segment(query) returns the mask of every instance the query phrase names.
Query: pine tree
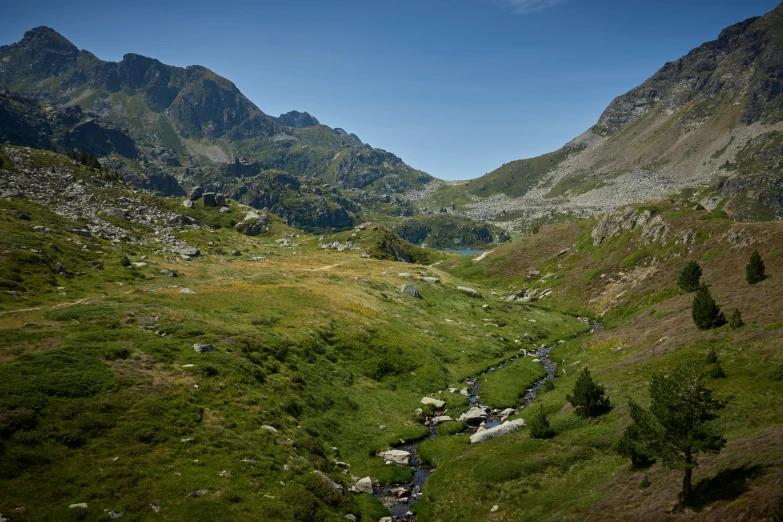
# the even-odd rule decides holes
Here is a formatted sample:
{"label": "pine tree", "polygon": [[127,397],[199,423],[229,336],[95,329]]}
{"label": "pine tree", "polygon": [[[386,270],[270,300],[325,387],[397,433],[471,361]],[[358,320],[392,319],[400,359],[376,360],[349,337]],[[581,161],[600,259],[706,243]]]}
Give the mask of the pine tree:
{"label": "pine tree", "polygon": [[763,280],[766,278],[764,264],[758,251],[754,250],[746,267],[746,279],[749,284],[754,284]]}
{"label": "pine tree", "polygon": [[743,319],[742,321],[741,313],[738,308],[735,308],[731,314],[729,318],[729,326],[733,329],[741,328],[744,324]]}
{"label": "pine tree", "polygon": [[716,418],[722,403],[712,398],[712,391],[703,385],[703,369],[697,363],[674,369],[669,375],[662,372],[655,374],[650,385],[651,407],[647,410],[630,399],[629,404],[634,428],[629,435],[634,447],[645,454],[659,457],[664,465],[672,469],[684,469],[681,497],[685,505],[693,500],[692,477],[693,470],[698,466],[698,454],[703,453],[719,453],[726,443],[726,439],[709,423]]}
{"label": "pine tree", "polygon": [[626,429],[622,437],[616,446],[616,451],[622,456],[630,459],[634,469],[646,468],[652,465],[655,461],[655,457],[649,453],[644,446],[639,428],[636,424],[632,423]]}
{"label": "pine tree", "polygon": [[126,267],[127,267],[131,266],[131,262],[127,255],[123,255],[123,256],[120,261],[121,266]]}
{"label": "pine tree", "polygon": [[534,414],[530,424],[530,434],[532,438],[541,439],[547,439],[552,437],[556,434],[551,427],[542,406],[539,406]]}
{"label": "pine tree", "polygon": [[702,283],[693,299],[692,312],[692,317],[695,324],[699,329],[706,330],[722,326],[726,323],[725,316],[712,297],[706,285]]}
{"label": "pine tree", "polygon": [[584,418],[596,416],[609,407],[610,401],[605,395],[605,388],[595,383],[590,374],[589,369],[585,367],[578,377],[573,390],[573,396],[567,394],[567,399],[572,405],[578,415]]}
{"label": "pine tree", "polygon": [[683,290],[687,292],[697,291],[699,287],[700,279],[702,274],[702,270],[699,264],[694,261],[689,261],[682,270],[678,278],[678,286]]}

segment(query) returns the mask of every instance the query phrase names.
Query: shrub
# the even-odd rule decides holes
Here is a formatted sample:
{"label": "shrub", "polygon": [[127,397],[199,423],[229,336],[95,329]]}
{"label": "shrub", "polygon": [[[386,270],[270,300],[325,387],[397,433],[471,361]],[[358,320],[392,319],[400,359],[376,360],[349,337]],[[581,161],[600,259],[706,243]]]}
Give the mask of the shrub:
{"label": "shrub", "polygon": [[126,267],[127,267],[131,266],[131,262],[127,255],[123,255],[123,256],[120,261],[121,266]]}
{"label": "shrub", "polygon": [[573,392],[573,396],[567,394],[567,399],[572,405],[578,415],[584,418],[596,416],[609,407],[610,403],[609,399],[605,395],[605,391],[604,387],[595,383],[590,374],[589,369],[585,367],[580,374],[574,387]]}
{"label": "shrub", "polygon": [[530,424],[530,434],[532,438],[539,439],[547,439],[553,437],[556,432],[552,429],[542,406],[539,406],[534,414]]}
{"label": "shrub", "polygon": [[741,313],[738,308],[735,308],[731,314],[728,321],[729,322],[729,326],[733,329],[741,328],[744,324],[743,319],[742,321]]}
{"label": "shrub", "polygon": [[725,378],[726,375],[719,362],[716,361],[714,365],[709,369],[708,373],[711,378]]}
{"label": "shrub", "polygon": [[654,457],[643,447],[641,434],[636,424],[631,424],[626,429],[615,447],[616,451],[622,456],[630,459],[634,469],[641,469],[650,467],[655,461]]}
{"label": "shrub", "polygon": [[544,383],[544,384],[541,389],[541,392],[546,392],[553,391],[555,388],[554,381],[550,379]]}
{"label": "shrub", "polygon": [[712,297],[706,285],[702,283],[693,299],[692,312],[692,317],[695,324],[700,330],[706,330],[722,326],[726,323],[725,316],[717,304]]}
{"label": "shrub", "polygon": [[689,261],[681,272],[678,278],[678,285],[683,291],[690,292],[698,290],[702,271],[701,267],[694,261]]}
{"label": "shrub", "polygon": [[754,284],[765,279],[765,269],[764,264],[757,250],[754,250],[746,267],[746,279],[749,284]]}
{"label": "shrub", "polygon": [[718,355],[714,347],[710,348],[709,352],[707,354],[706,359],[706,363],[708,364],[712,364],[717,362],[718,360]]}

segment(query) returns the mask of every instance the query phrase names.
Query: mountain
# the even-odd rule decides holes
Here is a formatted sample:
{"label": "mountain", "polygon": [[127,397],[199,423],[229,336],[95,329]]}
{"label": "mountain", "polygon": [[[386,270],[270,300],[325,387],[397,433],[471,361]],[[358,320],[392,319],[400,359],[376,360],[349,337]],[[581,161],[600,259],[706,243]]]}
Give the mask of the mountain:
{"label": "mountain", "polygon": [[[106,62],[85,50],[80,50],[50,27],[38,27],[26,32],[21,41],[0,48],[0,141],[37,148],[55,147],[58,151],[86,151],[98,157],[102,166],[141,188],[170,196],[184,196],[186,188],[198,185],[284,217],[289,225],[314,229],[346,229],[368,218],[395,226],[397,217],[414,215],[414,206],[398,197],[405,192],[426,188],[435,178],[412,168],[392,153],[366,145],[355,134],[323,125],[307,112],[292,111],[277,117],[268,116],[228,81],[203,66],[175,67],[138,54],[126,54],[120,62]],[[507,238],[501,230],[459,215],[459,228],[468,228],[468,233],[446,235],[429,242],[445,247],[466,246],[481,247]],[[422,221],[434,220],[422,211]]]}
{"label": "mountain", "polygon": [[455,203],[473,217],[500,223],[513,228],[532,228],[546,221],[562,221],[604,212],[625,204],[678,196],[690,198],[710,209],[720,207],[736,219],[745,221],[783,218],[783,83],[783,4],[766,15],[741,22],[723,30],[716,41],[707,42],[676,61],[669,62],[642,84],[614,100],[594,126],[559,150],[537,158],[511,162],[482,177],[466,182],[443,184],[424,202],[432,207]]}

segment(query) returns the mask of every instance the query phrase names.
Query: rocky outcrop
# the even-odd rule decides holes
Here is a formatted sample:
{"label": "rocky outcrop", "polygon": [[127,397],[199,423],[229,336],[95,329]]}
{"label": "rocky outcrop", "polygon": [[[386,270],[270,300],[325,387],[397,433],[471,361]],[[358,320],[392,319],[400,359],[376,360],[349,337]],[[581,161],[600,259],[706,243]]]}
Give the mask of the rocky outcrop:
{"label": "rocky outcrop", "polygon": [[281,115],[277,118],[273,119],[279,124],[287,127],[298,128],[305,128],[315,126],[320,124],[318,120],[306,112],[292,111]]}
{"label": "rocky outcrop", "polygon": [[512,421],[507,421],[500,425],[495,427],[477,431],[477,432],[470,436],[470,441],[472,444],[484,442],[506,434],[512,433],[522,428],[525,424],[524,419],[517,419]]}
{"label": "rocky outcrop", "polygon": [[642,229],[641,239],[644,243],[659,242],[666,242],[669,234],[669,226],[661,216],[655,215],[649,210],[640,211],[633,207],[625,207],[604,215],[591,232],[594,245],[599,245],[608,239],[619,235],[624,232],[630,233],[637,229]]}

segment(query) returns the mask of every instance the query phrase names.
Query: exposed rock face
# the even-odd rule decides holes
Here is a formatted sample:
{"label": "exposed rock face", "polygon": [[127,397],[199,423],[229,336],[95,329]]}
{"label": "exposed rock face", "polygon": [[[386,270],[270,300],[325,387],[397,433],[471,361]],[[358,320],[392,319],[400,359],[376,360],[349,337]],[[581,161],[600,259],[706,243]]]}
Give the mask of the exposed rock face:
{"label": "exposed rock face", "polygon": [[426,397],[421,400],[421,404],[426,404],[424,405],[430,404],[435,406],[435,408],[441,409],[445,404],[445,401],[440,400],[428,397]]}
{"label": "exposed rock face", "polygon": [[400,286],[400,289],[402,292],[412,297],[416,298],[420,298],[420,295],[418,290],[415,286],[408,284]]}
{"label": "exposed rock face", "polygon": [[267,229],[269,222],[269,218],[266,214],[262,213],[249,212],[242,221],[235,226],[236,229],[249,236],[257,236]]}
{"label": "exposed rock face", "polygon": [[320,124],[318,120],[306,112],[290,111],[290,112],[283,114],[274,120],[281,125],[294,128],[303,128],[315,126]]}
{"label": "exposed rock face", "polygon": [[473,407],[466,412],[460,415],[458,419],[460,421],[466,422],[470,424],[479,424],[488,417],[488,413],[485,408],[479,407]]}
{"label": "exposed rock face", "polygon": [[653,216],[649,210],[644,210],[640,212],[634,207],[625,207],[603,216],[591,233],[594,245],[599,245],[609,238],[617,236],[624,232],[632,232],[638,228],[642,229],[641,239],[645,243],[655,242],[659,241],[664,242],[668,239],[669,229],[668,225],[661,216]]}
{"label": "exposed rock face", "polygon": [[397,465],[404,466],[408,466],[410,463],[410,453],[406,451],[400,450],[388,450],[377,454],[381,457],[390,462]]}

